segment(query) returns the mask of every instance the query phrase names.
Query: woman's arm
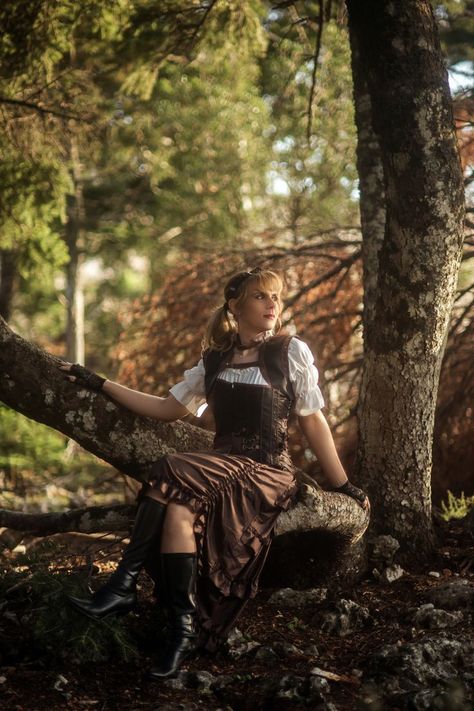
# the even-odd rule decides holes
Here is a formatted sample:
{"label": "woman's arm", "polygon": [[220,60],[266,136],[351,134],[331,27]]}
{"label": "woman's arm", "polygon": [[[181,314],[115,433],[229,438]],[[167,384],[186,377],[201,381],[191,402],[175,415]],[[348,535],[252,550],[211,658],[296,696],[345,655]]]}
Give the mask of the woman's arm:
{"label": "woman's arm", "polygon": [[313,451],[321,465],[329,484],[334,487],[342,486],[348,479],[344,469],[337,453],[332,434],[326,419],[321,410],[306,416],[298,416],[299,425],[306,438],[311,449]]}
{"label": "woman's arm", "polygon": [[119,403],[139,415],[152,417],[164,421],[174,421],[189,413],[186,407],[180,403],[177,399],[170,395],[165,398],[148,394],[128,388],[112,381],[106,380],[102,388],[103,391]]}
{"label": "woman's arm", "polygon": [[183,405],[171,394],[165,398],[155,396],[131,389],[120,384],[100,377],[82,366],[65,363],[58,367],[67,374],[71,370],[76,375],[66,375],[70,380],[79,382],[94,390],[104,392],[122,405],[139,415],[152,417],[164,421],[174,421],[188,414],[187,408]]}
{"label": "woman's arm", "polygon": [[311,449],[315,454],[323,469],[326,478],[333,488],[354,498],[363,509],[370,510],[370,501],[364,492],[349,481],[336,450],[333,438],[328,424],[322,412],[318,411],[305,416],[298,416],[300,426],[309,443]]}

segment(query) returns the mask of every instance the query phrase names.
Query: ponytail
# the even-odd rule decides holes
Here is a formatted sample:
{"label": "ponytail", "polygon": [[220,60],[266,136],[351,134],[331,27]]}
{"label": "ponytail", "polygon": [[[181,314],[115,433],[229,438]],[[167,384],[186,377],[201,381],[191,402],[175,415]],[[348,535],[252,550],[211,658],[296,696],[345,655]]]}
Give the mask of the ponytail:
{"label": "ponytail", "polygon": [[203,350],[209,349],[213,350],[222,351],[228,350],[234,343],[237,332],[237,326],[235,321],[226,304],[216,309],[209,319],[207,326],[205,335],[202,344]]}

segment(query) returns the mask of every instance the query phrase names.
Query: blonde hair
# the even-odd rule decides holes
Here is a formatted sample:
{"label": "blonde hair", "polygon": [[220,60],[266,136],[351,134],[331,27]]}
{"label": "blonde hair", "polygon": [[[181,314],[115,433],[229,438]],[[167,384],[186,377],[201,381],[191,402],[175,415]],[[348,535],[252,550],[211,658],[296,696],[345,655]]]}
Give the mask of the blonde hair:
{"label": "blonde hair", "polygon": [[282,327],[280,316],[282,310],[281,293],[283,289],[283,280],[277,272],[267,269],[257,268],[251,271],[238,272],[231,277],[224,287],[224,295],[225,301],[224,305],[216,309],[209,319],[205,335],[202,342],[203,350],[208,349],[219,351],[229,350],[235,342],[238,331],[237,323],[228,307],[228,299],[236,299],[236,307],[243,305],[247,298],[251,289],[256,286],[265,291],[277,292],[278,296],[279,315],[273,329],[274,334],[278,333]]}

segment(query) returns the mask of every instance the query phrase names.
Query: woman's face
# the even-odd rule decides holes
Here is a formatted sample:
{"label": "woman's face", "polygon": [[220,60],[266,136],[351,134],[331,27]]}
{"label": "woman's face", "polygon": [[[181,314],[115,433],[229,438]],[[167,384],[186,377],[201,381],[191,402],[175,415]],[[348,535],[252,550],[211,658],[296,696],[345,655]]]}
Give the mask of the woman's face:
{"label": "woman's face", "polygon": [[279,293],[275,291],[268,291],[257,283],[254,285],[250,285],[245,300],[236,306],[235,299],[229,300],[229,306],[237,319],[239,327],[257,333],[273,329],[280,312]]}

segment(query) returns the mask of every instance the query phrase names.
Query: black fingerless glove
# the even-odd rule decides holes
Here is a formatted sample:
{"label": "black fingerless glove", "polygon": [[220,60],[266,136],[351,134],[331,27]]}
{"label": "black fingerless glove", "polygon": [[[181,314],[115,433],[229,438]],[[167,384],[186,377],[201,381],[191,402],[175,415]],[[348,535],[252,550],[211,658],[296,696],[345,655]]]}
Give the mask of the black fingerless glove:
{"label": "black fingerless glove", "polygon": [[81,384],[92,390],[99,392],[101,390],[106,379],[98,375],[80,364],[73,364],[69,370],[69,374],[74,375],[77,379],[79,384]]}
{"label": "black fingerless glove", "polygon": [[355,499],[362,504],[367,497],[364,491],[359,488],[355,486],[348,480],[343,485],[339,487],[333,488],[333,491],[343,493],[348,495]]}

